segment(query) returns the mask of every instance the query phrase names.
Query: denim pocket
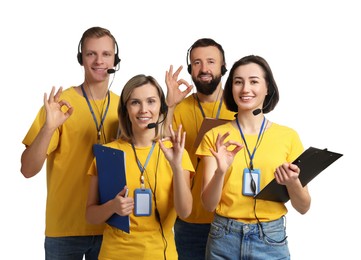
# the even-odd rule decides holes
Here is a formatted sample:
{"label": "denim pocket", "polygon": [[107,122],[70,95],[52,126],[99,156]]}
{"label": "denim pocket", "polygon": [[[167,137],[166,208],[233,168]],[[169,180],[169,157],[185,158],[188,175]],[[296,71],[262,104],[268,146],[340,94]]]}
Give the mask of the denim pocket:
{"label": "denim pocket", "polygon": [[277,225],[263,225],[262,230],[263,228],[263,239],[264,243],[273,246],[282,246],[286,244],[287,244],[286,230],[284,226],[281,223]]}
{"label": "denim pocket", "polygon": [[215,221],[211,223],[210,232],[209,231],[209,236],[214,239],[221,238],[225,235],[225,226],[222,224]]}

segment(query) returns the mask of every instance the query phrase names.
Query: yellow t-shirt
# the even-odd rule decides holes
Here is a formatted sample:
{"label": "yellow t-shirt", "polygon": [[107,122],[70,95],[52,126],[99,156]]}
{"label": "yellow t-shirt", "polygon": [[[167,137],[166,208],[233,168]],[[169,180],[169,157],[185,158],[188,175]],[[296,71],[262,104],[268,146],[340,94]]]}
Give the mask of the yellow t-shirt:
{"label": "yellow t-shirt", "polygon": [[[97,235],[102,233],[105,225],[92,225],[87,223],[85,216],[87,198],[90,178],[87,174],[89,168],[94,157],[92,150],[93,144],[97,143],[97,132],[95,123],[85,98],[77,93],[72,87],[63,91],[60,98],[68,101],[74,109],[73,114],[67,119],[65,123],[56,130],[52,138],[48,148],[48,155],[46,164],[47,170],[47,190],[46,213],[46,224],[45,235],[51,237]],[[103,131],[104,129],[102,142],[109,142],[116,139],[118,128],[118,122],[117,109],[119,100],[119,96],[110,91],[110,105],[104,122]],[[36,117],[22,143],[28,146],[31,145],[44,123],[46,115],[44,107],[42,107]],[[99,125],[100,121],[100,114],[92,100],[91,103]],[[99,108],[106,107],[108,99],[95,101]]]}
{"label": "yellow t-shirt", "polygon": [[[303,146],[297,132],[290,128],[273,123],[265,132],[254,155],[253,162],[255,169],[260,169],[260,189],[266,186],[274,177],[274,173],[276,168],[285,162],[292,162],[304,151]],[[235,219],[247,223],[256,223],[257,221],[255,217],[253,196],[246,196],[242,195],[243,176],[243,170],[248,167],[249,157],[245,147],[238,152],[234,159],[233,163],[228,170],[224,178],[224,185],[220,201],[216,209],[217,214],[225,217]],[[218,133],[225,134],[228,130],[230,134],[225,141],[232,140],[243,143],[240,132],[238,128],[233,127],[231,123],[228,123],[215,128],[207,132],[196,153],[201,156],[213,156],[208,149],[211,147],[215,150],[215,143]],[[263,200],[256,200],[256,215],[260,221],[267,221],[276,220],[287,213],[287,209],[283,203]],[[258,138],[258,135],[245,135],[246,142],[251,153],[252,153]],[[232,145],[229,149],[233,149]]]}
{"label": "yellow t-shirt", "polygon": [[[177,215],[174,206],[173,181],[173,175],[171,167],[160,148],[157,142],[144,172],[145,187],[151,189],[153,195],[152,198],[152,211],[151,216],[145,216],[141,217],[130,214],[130,234],[108,225],[107,224],[103,236],[103,241],[99,257],[99,259],[164,259],[165,246],[167,259],[178,259],[172,227],[173,228]],[[126,141],[118,140],[105,145],[125,152],[126,184],[129,190],[129,197],[134,197],[134,190],[140,187],[140,179],[141,175],[132,146]],[[143,167],[150,151],[151,147],[146,147],[142,148],[136,148],[136,154]],[[182,168],[193,172],[194,170],[186,150],[183,155]],[[90,169],[88,174],[93,175],[97,174],[95,160]],[[158,222],[155,216],[155,205],[159,212],[162,225]],[[168,140],[165,145],[171,148],[171,144]],[[161,226],[163,229],[164,239],[162,238]],[[156,205],[154,198],[156,199]]]}
{"label": "yellow t-shirt", "polygon": [[[202,163],[197,164],[196,148],[194,144],[196,138],[203,120],[203,116],[197,101],[193,95],[190,95],[175,107],[172,126],[176,130],[181,123],[183,128],[187,135],[186,137],[185,148],[189,154],[196,172],[192,179],[192,184],[193,206],[191,215],[187,218],[181,220],[191,223],[211,223],[213,219],[213,213],[206,211],[201,204],[200,195],[202,179]],[[219,100],[215,102],[203,103],[201,101],[201,105],[206,117],[216,118],[220,104]],[[233,120],[235,113],[228,110],[223,101],[222,103],[219,116],[219,119],[224,119]]]}

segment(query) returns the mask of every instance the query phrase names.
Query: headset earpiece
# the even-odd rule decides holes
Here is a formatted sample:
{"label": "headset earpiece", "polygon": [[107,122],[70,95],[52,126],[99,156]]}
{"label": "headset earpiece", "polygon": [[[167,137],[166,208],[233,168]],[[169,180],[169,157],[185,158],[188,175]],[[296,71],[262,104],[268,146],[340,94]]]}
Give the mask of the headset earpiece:
{"label": "headset earpiece", "polygon": [[190,63],[187,68],[188,73],[191,74],[192,69]]}
{"label": "headset earpiece", "polygon": [[227,72],[227,70],[225,66],[226,65],[222,65],[221,70],[221,74],[222,76],[226,74],[225,73]]}
{"label": "headset earpiece", "polygon": [[166,116],[168,112],[168,107],[166,103],[164,94],[162,94],[161,97],[161,102],[160,113]]}

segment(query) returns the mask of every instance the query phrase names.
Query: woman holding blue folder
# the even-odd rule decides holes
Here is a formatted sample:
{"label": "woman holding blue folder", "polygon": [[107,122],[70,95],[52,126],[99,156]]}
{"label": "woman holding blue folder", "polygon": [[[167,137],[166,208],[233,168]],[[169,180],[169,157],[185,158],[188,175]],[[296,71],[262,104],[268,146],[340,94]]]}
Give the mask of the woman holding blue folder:
{"label": "woman holding blue folder", "polygon": [[125,153],[125,165],[126,187],[120,187],[120,192],[112,199],[105,203],[100,205],[99,200],[97,168],[95,159],[88,173],[92,176],[86,212],[87,221],[94,224],[106,222],[114,213],[123,216],[129,216],[130,222],[130,233],[125,232],[106,223],[99,259],[178,259],[172,228],[177,216],[187,217],[191,213],[192,205],[192,197],[190,189],[190,173],[194,171],[193,167],[187,152],[184,147],[186,133],[181,131],[181,126],[176,133],[169,127],[171,133],[170,141],[161,141],[163,122],[167,115],[167,106],[162,88],[152,76],[136,75],[125,84],[119,101],[118,112],[121,134],[121,138],[105,145],[105,146],[121,150]]}

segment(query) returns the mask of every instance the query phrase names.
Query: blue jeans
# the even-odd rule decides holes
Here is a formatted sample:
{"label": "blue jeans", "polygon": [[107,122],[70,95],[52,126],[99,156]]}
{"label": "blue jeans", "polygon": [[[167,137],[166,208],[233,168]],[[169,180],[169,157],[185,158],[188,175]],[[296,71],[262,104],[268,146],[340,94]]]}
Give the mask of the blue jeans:
{"label": "blue jeans", "polygon": [[245,259],[260,260],[290,259],[290,256],[283,217],[274,221],[261,223],[262,228],[260,229],[258,224],[247,224],[216,215],[211,226],[206,251],[206,259],[209,260],[232,259],[247,260]]}
{"label": "blue jeans", "polygon": [[185,222],[178,218],[176,221],[174,228],[175,236],[175,241],[177,249],[178,255],[178,260],[205,260],[205,252],[207,240],[210,228],[210,224],[199,224],[189,223]]}
{"label": "blue jeans", "polygon": [[85,255],[85,260],[98,260],[98,255],[100,250],[102,239],[102,235],[98,235],[94,236],[80,236],[58,237],[45,237],[45,252],[46,260],[82,260]]}

